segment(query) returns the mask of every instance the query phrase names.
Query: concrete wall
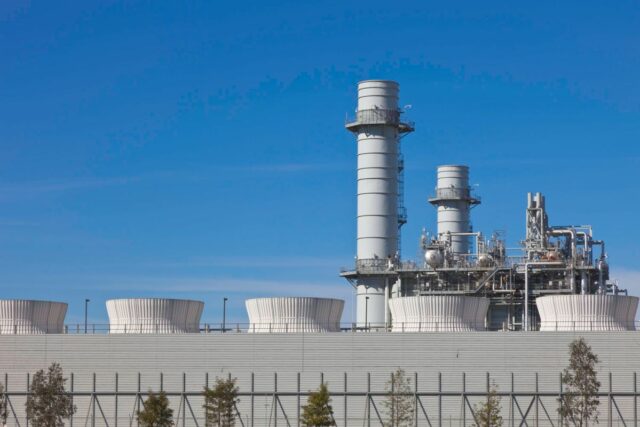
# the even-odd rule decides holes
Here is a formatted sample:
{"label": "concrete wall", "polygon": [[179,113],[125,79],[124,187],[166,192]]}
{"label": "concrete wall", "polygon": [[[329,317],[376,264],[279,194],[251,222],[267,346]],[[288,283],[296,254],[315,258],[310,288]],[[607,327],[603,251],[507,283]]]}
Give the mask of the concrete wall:
{"label": "concrete wall", "polygon": [[[279,392],[296,392],[299,372],[302,392],[318,388],[321,372],[332,393],[344,392],[345,373],[349,392],[366,392],[369,372],[372,391],[382,392],[391,372],[400,366],[411,376],[419,374],[418,392],[434,392],[438,390],[438,373],[442,374],[442,391],[460,393],[462,389],[462,372],[466,373],[466,392],[481,392],[485,391],[487,371],[503,393],[510,391],[511,373],[514,373],[514,390],[519,393],[535,392],[535,372],[539,374],[539,392],[558,393],[559,373],[567,363],[569,342],[581,334],[565,332],[534,332],[526,333],[472,332],[468,333],[337,333],[315,334],[196,334],[174,335],[0,335],[0,374],[7,373],[9,393],[26,390],[26,372],[33,372],[55,361],[61,363],[67,375],[74,374],[74,391],[92,391],[94,371],[101,409],[112,424],[115,411],[113,393],[117,372],[119,392],[131,392],[130,396],[119,396],[118,425],[129,425],[135,409],[135,395],[139,372],[142,391],[162,389],[179,394],[183,389],[192,393],[190,404],[197,417],[201,416],[201,400],[199,396],[208,374],[209,382],[229,374],[237,377],[241,392],[250,392],[252,372],[255,391],[260,396],[243,396],[239,409],[246,423],[250,417],[252,400],[255,425],[273,424],[273,392],[276,372]],[[608,390],[608,372],[612,374],[614,392],[633,392],[633,373],[640,370],[640,332],[586,332],[582,333],[601,359],[599,374],[603,393]],[[461,405],[459,396],[448,396],[442,400],[443,425],[460,425]],[[348,425],[362,425],[367,405],[365,396],[353,396],[348,399]],[[83,425],[90,414],[90,395],[75,399],[79,409],[74,420],[76,425]],[[291,424],[295,425],[297,402],[295,396],[283,396],[281,400]],[[633,397],[621,397],[615,402],[628,420],[633,414]],[[344,425],[344,397],[334,396],[334,408],[339,425]],[[425,396],[422,401],[431,418],[437,413],[437,399]],[[540,400],[552,417],[556,417],[554,395]],[[20,415],[25,401],[12,396],[13,406]],[[601,420],[608,416],[608,399],[602,398]],[[180,405],[180,395],[172,396],[172,405],[176,411]],[[503,415],[507,418],[510,405],[506,397],[503,401]],[[532,398],[523,398],[519,404],[524,412]],[[188,409],[185,425],[195,425]],[[96,425],[105,425],[98,410]],[[380,410],[382,397],[374,397]],[[428,425],[423,415],[418,425]],[[280,425],[286,425],[280,412]],[[471,417],[466,411],[468,425]],[[613,408],[614,418],[619,417]]]}

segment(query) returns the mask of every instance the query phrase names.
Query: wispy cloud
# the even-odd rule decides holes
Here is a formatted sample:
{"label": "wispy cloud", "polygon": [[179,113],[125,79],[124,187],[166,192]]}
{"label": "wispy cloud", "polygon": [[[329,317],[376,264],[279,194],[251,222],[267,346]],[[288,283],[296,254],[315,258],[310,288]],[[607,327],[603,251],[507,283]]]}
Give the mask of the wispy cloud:
{"label": "wispy cloud", "polygon": [[345,163],[275,163],[271,164],[253,164],[229,166],[222,168],[227,171],[240,172],[271,173],[293,173],[306,172],[327,171],[348,170],[353,168],[353,165]]}
{"label": "wispy cloud", "polygon": [[209,256],[195,257],[182,261],[162,263],[161,266],[166,267],[209,267],[232,268],[245,267],[258,268],[333,268],[349,261],[348,257],[346,258],[330,258],[303,256],[265,256],[250,255],[246,256]]}
{"label": "wispy cloud", "polygon": [[[12,197],[37,195],[49,193],[58,193],[132,184],[150,180],[165,179],[197,181],[202,180],[217,179],[217,175],[208,171],[204,172],[182,171],[158,171],[132,176],[100,177],[82,177],[71,179],[54,178],[32,181],[5,183],[0,185],[0,200]],[[221,165],[210,170],[226,172],[279,174],[284,173],[294,173],[326,171],[349,170],[353,165],[336,163],[269,163],[265,164]]]}
{"label": "wispy cloud", "polygon": [[36,222],[21,220],[8,219],[4,219],[0,218],[0,227],[36,227],[40,225],[40,223]]}
{"label": "wispy cloud", "polygon": [[131,176],[129,177],[117,177],[101,178],[87,177],[75,179],[68,179],[64,180],[56,179],[11,183],[0,185],[0,198],[5,198],[19,196],[37,195],[45,193],[65,192],[69,191],[89,189],[111,186],[124,185],[140,181],[146,177],[140,176]]}
{"label": "wispy cloud", "polygon": [[129,293],[133,290],[141,292],[173,293],[198,293],[207,294],[223,292],[233,294],[239,294],[303,296],[328,296],[349,294],[351,289],[346,283],[332,282],[288,281],[269,279],[218,277],[197,278],[189,277],[145,277],[127,276],[125,277],[108,277],[80,280],[84,283],[76,288],[71,285],[70,290],[80,290],[89,287],[93,290],[114,292],[121,291]]}
{"label": "wispy cloud", "polygon": [[49,192],[64,191],[87,188],[99,187],[111,185],[119,185],[131,182],[134,179],[130,178],[115,177],[117,178],[95,179],[97,178],[86,178],[75,180],[48,180],[9,184],[0,186],[0,194],[12,193],[37,192]]}
{"label": "wispy cloud", "polygon": [[623,289],[627,289],[630,295],[640,296],[640,270],[629,269],[625,268],[613,268],[610,273],[611,280],[618,280],[619,286]]}

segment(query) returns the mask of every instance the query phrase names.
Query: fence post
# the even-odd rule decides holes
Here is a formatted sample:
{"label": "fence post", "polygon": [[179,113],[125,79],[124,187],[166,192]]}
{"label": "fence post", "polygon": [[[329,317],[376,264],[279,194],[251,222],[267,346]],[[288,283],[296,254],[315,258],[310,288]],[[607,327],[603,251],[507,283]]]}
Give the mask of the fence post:
{"label": "fence post", "polygon": [[466,427],[466,404],[465,406],[466,400],[466,374],[464,371],[462,374],[462,425]]}
{"label": "fence post", "polygon": [[3,403],[4,403],[2,410],[4,416],[3,422],[6,426],[6,419],[8,415],[7,410],[7,406],[9,393],[8,382],[8,373],[5,372],[4,379],[4,388],[5,398]]}
{"label": "fence post", "polygon": [[612,398],[613,400],[612,393],[612,374],[610,371],[608,377],[609,381],[608,402],[608,419],[609,417],[608,423],[608,427],[612,427],[613,423],[612,416]]}
{"label": "fence post", "polygon": [[535,375],[535,390],[536,394],[535,401],[535,427],[539,427],[539,383],[538,372],[536,372]]}
{"label": "fence post", "polygon": [[115,376],[115,398],[114,403],[115,401],[114,408],[114,427],[118,427],[118,388],[119,390],[118,381],[118,374],[116,371]]}
{"label": "fence post", "polygon": [[186,387],[186,373],[183,372],[182,391],[183,406],[182,417],[182,427],[186,427],[186,408],[187,404]]}
{"label": "fence post", "polygon": [[278,393],[278,378],[277,373],[274,373],[274,397],[273,401],[274,411],[274,427],[277,427],[278,417],[278,402],[279,398]]}
{"label": "fence post", "polygon": [[418,373],[414,371],[414,427],[418,427]]}
{"label": "fence post", "polygon": [[[74,392],[74,374],[73,371],[70,375],[70,384],[71,402],[73,406],[73,402],[74,396],[73,398]],[[73,413],[70,418],[70,427],[73,427]],[[28,426],[28,422],[27,420],[27,424]]]}
{"label": "fence post", "polygon": [[511,379],[510,390],[510,427],[514,427],[515,423],[514,404],[514,376],[513,372],[511,372],[510,381]]}
{"label": "fence post", "polygon": [[255,391],[255,375],[253,371],[251,374],[251,409],[250,407],[251,424],[250,422],[251,427],[254,427],[254,411]]}
{"label": "fence post", "polygon": [[[27,400],[30,392],[30,375],[28,372],[26,377],[27,381]],[[29,427],[29,419],[27,416],[25,424],[27,426],[25,427]]]}
{"label": "fence post", "polygon": [[[486,372],[486,385],[487,403],[487,407],[489,406],[490,396],[490,389],[491,391],[490,384],[490,373],[488,372]],[[472,411],[472,415],[475,422],[475,416],[473,412]]]}
{"label": "fence post", "polygon": [[347,419],[348,421],[347,412],[347,392],[348,388],[347,383],[347,374],[348,373],[344,372],[344,426],[347,427]]}
{"label": "fence post", "polygon": [[633,383],[634,403],[634,408],[633,412],[634,416],[634,427],[638,427],[637,418],[637,374],[638,373],[634,372],[633,377]]}
{"label": "fence post", "polygon": [[91,408],[92,412],[91,427],[95,427],[96,397],[96,376],[95,371],[92,376],[92,389]]}
{"label": "fence post", "polygon": [[392,371],[390,380],[391,390],[390,401],[391,399],[391,425],[392,427],[395,425],[396,417],[395,409],[398,409],[395,407],[396,399],[397,401],[395,394],[394,374]]}
{"label": "fence post", "polygon": [[301,426],[300,425],[300,413],[301,395],[300,397],[301,391],[301,383],[300,372],[298,372],[297,375],[297,427]]}
{"label": "fence post", "polygon": [[[559,406],[561,411],[563,406],[562,400],[563,396],[563,390],[562,375],[560,372],[559,377]],[[559,412],[558,416],[559,420],[558,423],[560,427],[562,427],[564,423],[562,417]]]}
{"label": "fence post", "polygon": [[371,404],[370,400],[371,398],[370,394],[371,390],[371,383],[370,372],[367,372],[367,405],[366,409],[367,419],[367,427],[371,427],[371,419],[370,414]]}
{"label": "fence post", "polygon": [[[137,409],[136,413],[141,411],[140,410],[140,401],[142,397],[141,396],[141,376],[140,372],[138,372],[137,383],[137,390],[136,405]],[[136,418],[136,426],[140,427],[139,426],[139,422],[137,416]]]}
{"label": "fence post", "polygon": [[438,427],[442,427],[442,375],[440,371],[438,374]]}

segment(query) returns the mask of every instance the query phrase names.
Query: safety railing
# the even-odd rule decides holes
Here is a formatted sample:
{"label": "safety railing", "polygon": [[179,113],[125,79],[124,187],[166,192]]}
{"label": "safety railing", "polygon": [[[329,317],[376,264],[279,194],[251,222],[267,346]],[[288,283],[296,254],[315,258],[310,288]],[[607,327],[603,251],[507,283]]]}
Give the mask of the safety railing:
{"label": "safety railing", "polygon": [[535,322],[532,326],[534,330],[545,332],[561,332],[565,331],[572,332],[579,332],[584,331],[588,332],[609,331],[633,331],[640,330],[640,321],[618,321],[609,317],[595,318],[587,320],[577,320],[543,321]]}
{"label": "safety railing", "polygon": [[369,259],[356,259],[354,267],[342,267],[341,272],[356,271],[359,273],[366,274],[376,273],[393,272],[399,265],[398,261],[394,258],[373,258]]}
{"label": "safety railing", "polygon": [[479,203],[481,200],[480,196],[478,196],[472,192],[469,188],[437,188],[434,195],[432,195],[428,200],[448,199],[463,200],[471,200]]}
{"label": "safety railing", "polygon": [[357,110],[355,118],[346,118],[346,124],[361,125],[371,124],[374,125],[384,124],[393,125],[398,125],[400,121],[400,111],[396,110],[378,109]]}
{"label": "safety railing", "polygon": [[[365,322],[356,323],[318,322],[310,320],[293,320],[289,322],[270,322],[248,323],[231,322],[219,323],[214,322],[195,325],[154,325],[147,323],[119,325],[91,323],[85,324],[81,323],[67,324],[62,328],[38,329],[10,328],[5,325],[0,328],[0,335],[66,334],[71,335],[94,334],[178,334],[193,333],[216,334],[227,333],[232,334],[255,333],[398,333],[431,332],[439,333],[485,331],[522,331],[521,325],[485,325],[484,321],[473,321],[461,319],[445,319],[410,322],[379,323]],[[619,322],[609,319],[594,319],[582,321],[561,321],[531,322],[531,331],[555,332],[640,331],[640,321]]]}

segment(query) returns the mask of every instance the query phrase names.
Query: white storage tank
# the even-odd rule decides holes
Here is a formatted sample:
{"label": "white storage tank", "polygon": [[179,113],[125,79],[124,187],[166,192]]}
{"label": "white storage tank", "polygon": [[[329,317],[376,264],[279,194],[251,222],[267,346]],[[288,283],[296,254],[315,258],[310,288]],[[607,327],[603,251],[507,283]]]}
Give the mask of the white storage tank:
{"label": "white storage tank", "polygon": [[392,317],[392,332],[443,332],[476,331],[485,329],[485,320],[489,305],[489,299],[480,297],[449,295],[436,296],[420,296],[391,298],[389,304]]}
{"label": "white storage tank", "polygon": [[614,331],[635,330],[635,319],[639,298],[634,296],[612,295],[556,295],[536,298],[536,303],[541,320],[540,331]]}
{"label": "white storage tank", "polygon": [[200,329],[200,321],[204,305],[202,301],[175,299],[149,298],[136,298],[132,299],[121,299],[107,300],[106,305],[110,326],[109,333],[160,333],[164,334],[171,333],[198,333]]}
{"label": "white storage tank", "polygon": [[250,333],[287,332],[291,333],[308,332],[335,332],[340,331],[340,322],[344,306],[344,300],[327,298],[301,297],[275,297],[273,298],[259,298],[246,300],[246,306],[250,323],[249,328]]}
{"label": "white storage tank", "polygon": [[63,333],[64,327],[64,321],[68,307],[67,303],[49,301],[27,300],[0,300],[0,334],[42,334]]}

